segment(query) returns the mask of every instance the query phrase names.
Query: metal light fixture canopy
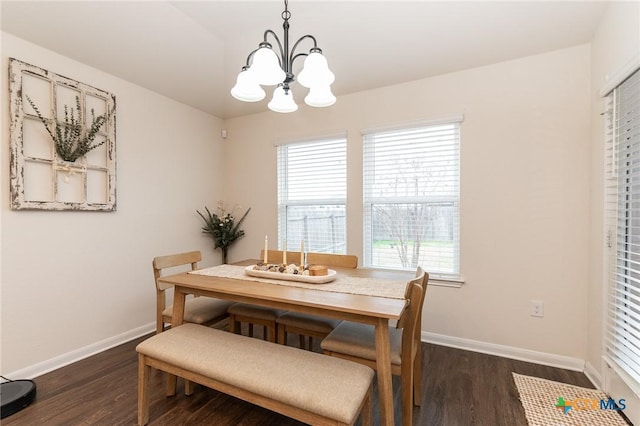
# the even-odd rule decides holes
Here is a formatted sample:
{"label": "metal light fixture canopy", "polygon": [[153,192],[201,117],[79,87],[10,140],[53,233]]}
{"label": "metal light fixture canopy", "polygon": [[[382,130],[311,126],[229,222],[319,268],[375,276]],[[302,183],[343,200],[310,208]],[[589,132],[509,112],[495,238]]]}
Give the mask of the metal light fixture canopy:
{"label": "metal light fixture canopy", "polygon": [[[291,85],[296,79],[292,71],[294,61],[301,56],[306,57],[303,67],[297,79],[301,86],[311,89],[305,99],[305,103],[314,107],[326,107],[334,104],[336,99],[331,90],[331,84],[335,81],[335,76],[330,70],[326,59],[322,54],[322,50],[318,47],[315,37],[307,34],[297,40],[290,52],[289,47],[289,21],[291,14],[288,10],[288,0],[284,0],[285,8],[281,15],[283,20],[284,38],[283,44],[273,30],[268,29],[264,33],[264,38],[257,49],[251,52],[247,57],[246,64],[238,75],[235,86],[231,90],[231,95],[236,99],[247,102],[256,102],[262,100],[267,95],[260,85],[277,85],[272,98],[268,105],[271,110],[284,113],[297,111],[298,107],[293,97]],[[313,46],[308,53],[296,53],[296,49],[300,43],[307,39],[313,41]],[[279,48],[279,56],[274,50],[272,44],[267,41],[270,34]]]}

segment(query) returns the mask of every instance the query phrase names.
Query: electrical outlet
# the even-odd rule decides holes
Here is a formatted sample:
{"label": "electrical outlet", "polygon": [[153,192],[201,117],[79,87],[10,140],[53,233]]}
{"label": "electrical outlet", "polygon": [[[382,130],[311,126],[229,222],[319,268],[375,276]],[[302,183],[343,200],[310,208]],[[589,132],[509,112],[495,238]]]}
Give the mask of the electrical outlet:
{"label": "electrical outlet", "polygon": [[530,310],[530,316],[539,317],[544,317],[544,302],[539,300],[533,300],[531,301]]}

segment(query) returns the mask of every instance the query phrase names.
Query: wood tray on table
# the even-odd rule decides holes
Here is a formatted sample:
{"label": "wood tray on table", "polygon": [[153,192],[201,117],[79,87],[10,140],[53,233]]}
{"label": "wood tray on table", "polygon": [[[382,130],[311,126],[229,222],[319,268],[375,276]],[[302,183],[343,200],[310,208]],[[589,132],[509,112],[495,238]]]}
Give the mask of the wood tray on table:
{"label": "wood tray on table", "polygon": [[277,272],[257,270],[253,269],[256,265],[250,265],[245,268],[245,274],[251,276],[255,277],[280,280],[293,281],[314,284],[323,284],[331,282],[335,280],[337,276],[337,272],[335,270],[329,269],[327,275],[313,276],[309,275],[296,274]]}

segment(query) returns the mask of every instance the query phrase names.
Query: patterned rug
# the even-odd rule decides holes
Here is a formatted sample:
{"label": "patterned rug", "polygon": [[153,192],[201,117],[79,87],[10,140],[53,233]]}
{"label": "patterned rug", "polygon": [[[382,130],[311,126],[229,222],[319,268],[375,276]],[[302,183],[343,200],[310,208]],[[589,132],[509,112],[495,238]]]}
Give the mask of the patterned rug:
{"label": "patterned rug", "polygon": [[[566,425],[587,426],[629,426],[624,418],[614,409],[612,405],[608,405],[609,399],[607,395],[600,391],[518,374],[512,372],[516,384],[529,426],[562,426]],[[601,400],[605,402],[601,407]]]}

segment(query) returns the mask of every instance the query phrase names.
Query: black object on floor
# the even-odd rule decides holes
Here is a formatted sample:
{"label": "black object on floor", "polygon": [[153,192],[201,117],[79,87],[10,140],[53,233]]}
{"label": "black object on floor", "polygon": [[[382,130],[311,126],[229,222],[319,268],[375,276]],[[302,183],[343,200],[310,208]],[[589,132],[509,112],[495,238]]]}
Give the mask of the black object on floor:
{"label": "black object on floor", "polygon": [[0,418],[5,418],[25,408],[34,401],[36,394],[36,384],[31,380],[16,380],[0,383],[0,400],[1,404],[0,411]]}

